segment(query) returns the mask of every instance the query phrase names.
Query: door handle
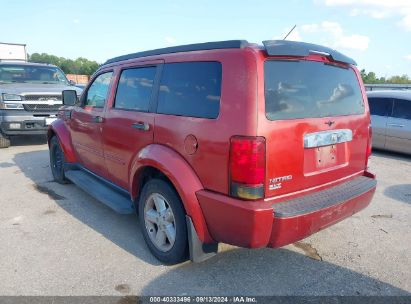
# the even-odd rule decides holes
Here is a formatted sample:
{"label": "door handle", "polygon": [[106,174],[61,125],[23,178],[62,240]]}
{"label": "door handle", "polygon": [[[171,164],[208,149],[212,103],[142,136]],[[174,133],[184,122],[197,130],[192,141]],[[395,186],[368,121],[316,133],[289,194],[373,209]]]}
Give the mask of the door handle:
{"label": "door handle", "polygon": [[98,123],[102,123],[104,122],[104,118],[100,116],[94,116],[93,118],[93,122]]}
{"label": "door handle", "polygon": [[388,123],[388,126],[396,127],[400,127],[400,128],[404,127],[404,125],[392,123]]}
{"label": "door handle", "polygon": [[131,125],[132,128],[144,131],[149,131],[150,128],[148,123],[142,122],[136,122]]}

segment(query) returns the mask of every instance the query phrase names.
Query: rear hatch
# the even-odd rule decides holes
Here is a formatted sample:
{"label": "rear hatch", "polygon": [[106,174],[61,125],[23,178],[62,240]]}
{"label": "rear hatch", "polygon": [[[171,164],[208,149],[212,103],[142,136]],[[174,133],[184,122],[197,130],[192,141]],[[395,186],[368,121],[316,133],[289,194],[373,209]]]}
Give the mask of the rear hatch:
{"label": "rear hatch", "polygon": [[323,185],[364,171],[366,164],[366,158],[369,133],[369,116],[366,110],[363,92],[358,78],[358,74],[349,64],[334,64],[325,57],[313,55],[307,58],[297,60],[291,59],[267,59],[264,63],[264,90],[265,100],[262,105],[265,109],[265,117],[259,117],[259,126],[258,135],[266,137],[266,172],[265,197],[279,196]]}

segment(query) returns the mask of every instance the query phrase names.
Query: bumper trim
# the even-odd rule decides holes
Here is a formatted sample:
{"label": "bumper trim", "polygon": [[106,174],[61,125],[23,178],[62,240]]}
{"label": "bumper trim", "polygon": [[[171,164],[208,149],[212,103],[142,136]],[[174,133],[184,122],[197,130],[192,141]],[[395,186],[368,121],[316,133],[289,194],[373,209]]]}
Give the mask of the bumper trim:
{"label": "bumper trim", "polygon": [[[371,201],[376,189],[375,175],[365,171],[363,175],[329,188],[315,192],[317,196],[312,193],[293,199],[288,199],[285,204],[292,205],[289,210],[284,206],[283,201],[275,204],[271,202],[262,200],[256,201],[244,201],[206,190],[199,190],[196,194],[213,241],[226,243],[241,247],[256,248],[266,247],[277,248],[295,242],[346,218],[365,208]],[[275,212],[282,212],[283,216],[277,216]],[[284,216],[290,214],[297,214],[293,216]],[[316,202],[310,202],[312,198]]]}
{"label": "bumper trim", "polygon": [[361,176],[354,179],[331,188],[293,199],[274,204],[272,206],[274,210],[274,216],[277,218],[283,218],[297,216],[307,214],[345,202],[359,196],[367,192],[376,186],[377,182],[375,179],[363,176]]}

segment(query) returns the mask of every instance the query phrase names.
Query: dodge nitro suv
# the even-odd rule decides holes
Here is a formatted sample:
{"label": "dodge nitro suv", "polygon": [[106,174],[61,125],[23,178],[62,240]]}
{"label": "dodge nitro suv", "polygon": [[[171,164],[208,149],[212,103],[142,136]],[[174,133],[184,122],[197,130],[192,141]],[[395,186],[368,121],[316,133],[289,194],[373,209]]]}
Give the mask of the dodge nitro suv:
{"label": "dodge nitro suv", "polygon": [[108,60],[95,74],[79,100],[75,91],[69,90],[63,92],[64,107],[60,109],[59,118],[49,126],[48,137],[52,175],[57,182],[64,183],[70,181],[119,213],[138,213],[140,226],[148,247],[155,257],[166,264],[178,263],[189,258],[196,263],[216,254],[220,242],[248,248],[279,247],[298,241],[363,209],[370,203],[376,188],[376,177],[369,172],[367,163],[371,152],[370,114],[363,84],[352,59],[334,50],[317,45],[290,41],[265,41],[260,45],[236,40],[187,45],[130,54]]}
{"label": "dodge nitro suv", "polygon": [[[46,134],[48,125],[55,119],[59,107],[62,106],[61,94],[64,89],[74,88],[60,69],[53,65],[22,62],[0,62],[0,148],[7,148],[10,144],[9,137],[14,135],[37,134]],[[77,93],[81,94],[81,89],[77,88]]]}

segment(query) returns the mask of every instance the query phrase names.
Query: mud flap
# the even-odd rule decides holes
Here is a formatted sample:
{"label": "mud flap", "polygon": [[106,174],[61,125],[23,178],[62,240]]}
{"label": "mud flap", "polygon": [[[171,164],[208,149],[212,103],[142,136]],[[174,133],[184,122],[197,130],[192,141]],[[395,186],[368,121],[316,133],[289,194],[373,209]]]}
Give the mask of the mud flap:
{"label": "mud flap", "polygon": [[188,235],[190,260],[195,263],[198,263],[206,260],[212,257],[217,253],[218,249],[218,243],[205,244],[200,241],[197,234],[191,219],[189,216],[186,216],[186,220]]}

